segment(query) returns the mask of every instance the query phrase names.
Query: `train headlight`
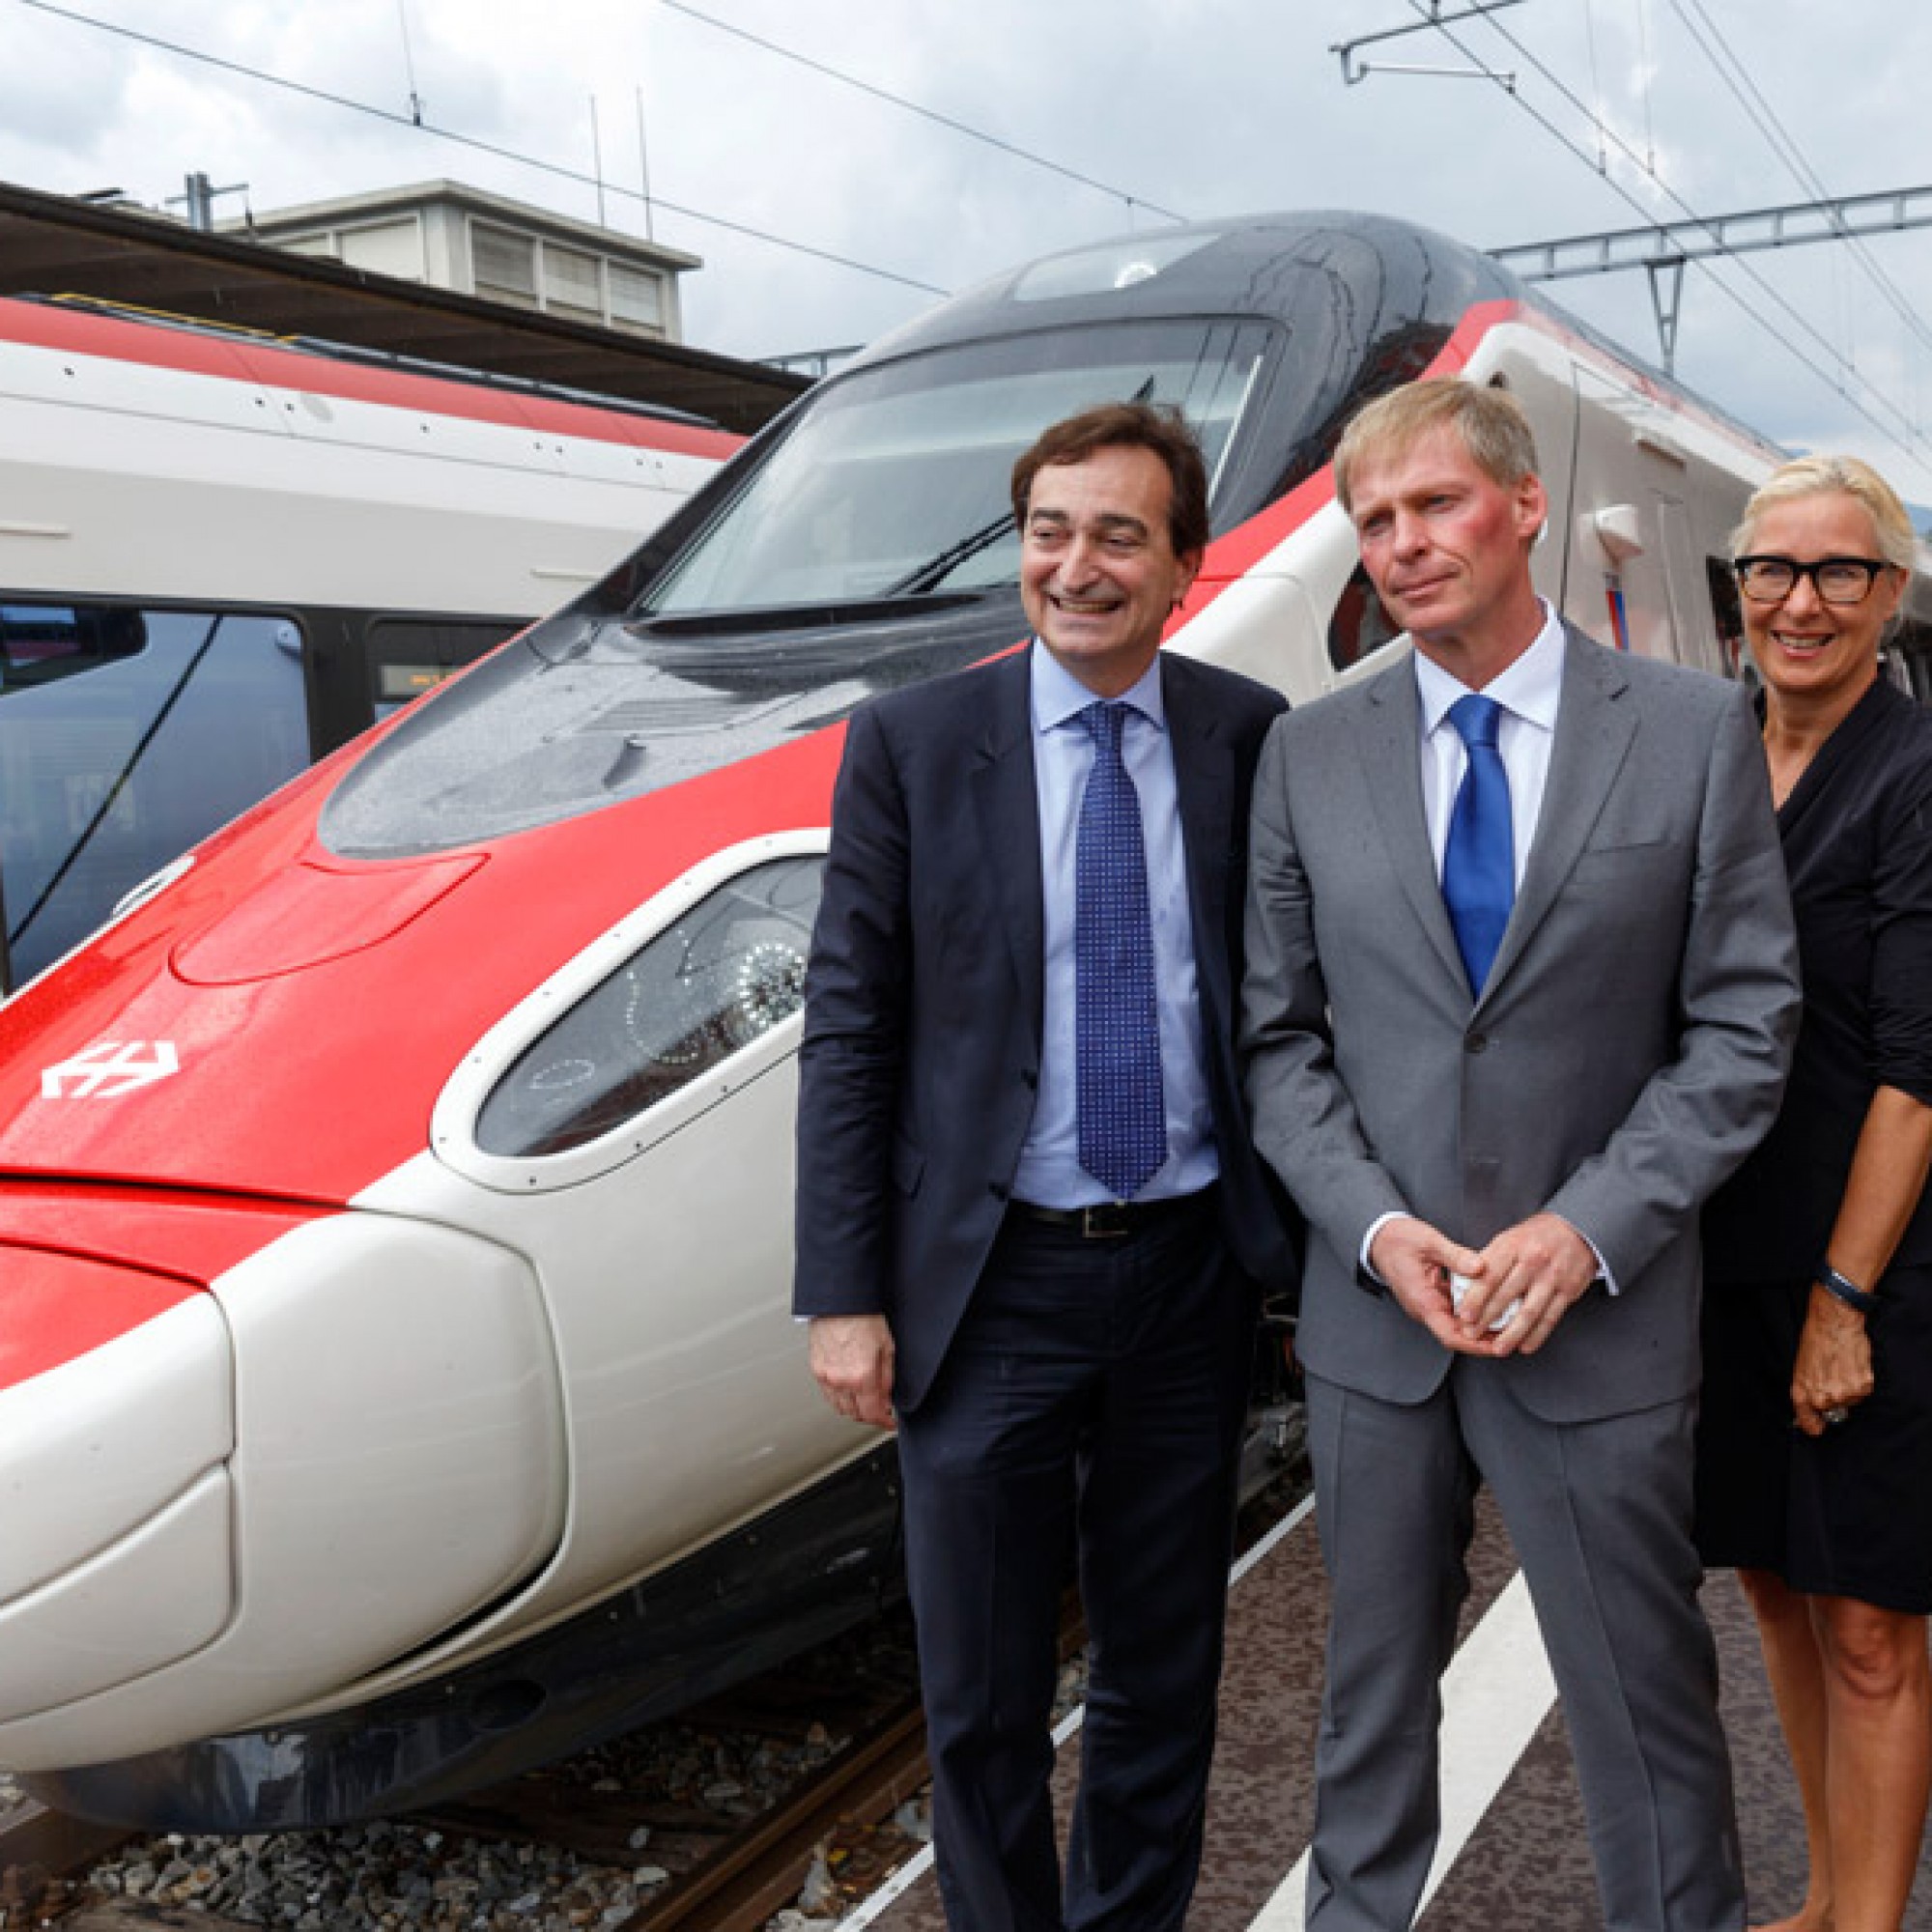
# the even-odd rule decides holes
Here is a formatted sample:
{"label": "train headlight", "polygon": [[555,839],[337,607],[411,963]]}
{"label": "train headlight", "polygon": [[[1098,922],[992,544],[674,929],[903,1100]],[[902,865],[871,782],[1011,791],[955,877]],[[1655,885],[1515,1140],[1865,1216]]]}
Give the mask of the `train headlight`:
{"label": "train headlight", "polygon": [[821,889],[823,860],[812,854],[781,858],[753,867],[710,891],[630,956],[521,1052],[492,1088],[475,1117],[474,1143],[485,1155],[521,1159],[562,1153],[599,1139],[702,1076],[801,1010],[807,950]]}

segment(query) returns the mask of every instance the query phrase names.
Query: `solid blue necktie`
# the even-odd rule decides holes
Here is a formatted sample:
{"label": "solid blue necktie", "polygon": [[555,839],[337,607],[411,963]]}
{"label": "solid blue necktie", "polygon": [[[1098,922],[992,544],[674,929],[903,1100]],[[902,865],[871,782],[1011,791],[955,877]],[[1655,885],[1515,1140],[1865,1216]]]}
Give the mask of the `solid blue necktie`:
{"label": "solid blue necktie", "polygon": [[1122,1201],[1131,1198],[1163,1164],[1167,1151],[1154,977],[1153,946],[1142,819],[1137,792],[1122,759],[1126,705],[1096,702],[1078,714],[1094,742],[1094,756],[1079,811],[1075,858],[1076,1088],[1077,1149],[1080,1166]]}
{"label": "solid blue necktie", "polygon": [[1447,714],[1466,747],[1467,764],[1454,806],[1444,855],[1442,891],[1472,992],[1481,995],[1510,917],[1515,893],[1514,843],[1509,781],[1497,745],[1501,707],[1493,699],[1471,694],[1457,700]]}

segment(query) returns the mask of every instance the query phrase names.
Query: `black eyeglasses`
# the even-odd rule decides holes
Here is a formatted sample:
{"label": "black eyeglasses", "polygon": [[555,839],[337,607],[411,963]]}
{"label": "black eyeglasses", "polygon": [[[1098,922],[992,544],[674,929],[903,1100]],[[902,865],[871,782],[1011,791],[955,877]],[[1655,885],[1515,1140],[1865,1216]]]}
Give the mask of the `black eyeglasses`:
{"label": "black eyeglasses", "polygon": [[1880,574],[1892,568],[1887,561],[1862,557],[1832,556],[1805,563],[1779,554],[1748,555],[1735,559],[1733,566],[1742,593],[1756,603],[1776,604],[1790,595],[1801,578],[1808,576],[1821,602],[1834,606],[1855,606],[1865,601]]}

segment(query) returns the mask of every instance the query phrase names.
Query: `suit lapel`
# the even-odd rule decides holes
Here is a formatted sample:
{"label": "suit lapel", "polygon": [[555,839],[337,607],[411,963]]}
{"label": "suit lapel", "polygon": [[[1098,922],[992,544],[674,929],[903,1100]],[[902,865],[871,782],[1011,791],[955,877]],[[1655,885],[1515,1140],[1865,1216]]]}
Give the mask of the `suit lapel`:
{"label": "suit lapel", "polygon": [[1361,715],[1362,752],[1368,792],[1372,800],[1389,861],[1412,910],[1456,983],[1466,988],[1467,979],[1443,899],[1431,844],[1422,791],[1420,702],[1413,663],[1406,659],[1368,686]]}
{"label": "suit lapel", "polygon": [[1566,625],[1566,656],[1561,697],[1543,802],[1520,890],[1486,988],[1486,998],[1502,980],[1556,900],[1602,810],[1628,755],[1637,726],[1636,707],[1622,702],[1629,681],[1614,654],[1602,649]]}
{"label": "suit lapel", "polygon": [[1211,707],[1200,703],[1196,683],[1184,662],[1161,654],[1163,703],[1170,741],[1187,877],[1189,910],[1197,972],[1210,1018],[1216,1020],[1228,1010],[1226,934],[1231,856],[1240,843],[1234,820],[1234,775],[1219,719]]}
{"label": "suit lapel", "polygon": [[1034,762],[1031,704],[1030,649],[1023,649],[988,668],[988,699],[969,779],[982,842],[981,860],[1004,916],[1003,923],[1020,994],[1020,1005],[1037,1046],[1042,1030],[1044,944],[1037,793]]}

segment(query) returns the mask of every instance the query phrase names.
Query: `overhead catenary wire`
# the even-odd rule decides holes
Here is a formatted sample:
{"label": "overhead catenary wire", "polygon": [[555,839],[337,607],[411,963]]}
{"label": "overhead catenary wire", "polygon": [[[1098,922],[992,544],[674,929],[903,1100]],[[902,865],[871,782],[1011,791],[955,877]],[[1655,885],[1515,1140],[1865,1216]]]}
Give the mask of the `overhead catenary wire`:
{"label": "overhead catenary wire", "polygon": [[[1801,186],[1821,202],[1833,199],[1833,193],[1751,77],[1745,64],[1698,0],[1671,0],[1671,6],[1700,51]],[[1841,226],[1842,237],[1888,304],[1925,349],[1932,350],[1932,328],[1883,268],[1865,239]]]}
{"label": "overhead catenary wire", "polygon": [[[593,189],[601,186],[593,174],[407,115],[115,22],[104,20],[50,0],[18,0],[19,5],[313,100],[421,133]],[[950,291],[925,280],[654,195],[651,206],[722,230],[934,296],[945,297]],[[606,183],[600,185],[630,201],[641,199],[637,190]]]}
{"label": "overhead catenary wire", "polygon": [[[1905,441],[1860,405],[1841,383],[1803,356],[1806,366],[1839,391],[1855,408],[1900,447],[1910,452],[1913,442],[1923,442],[1910,412],[1902,409],[1848,359],[1833,343],[1753,266],[1739,259],[1737,270],[1806,334],[1845,373],[1857,381],[1904,426],[1913,441]],[[1639,160],[1634,149],[1613,128],[1603,131],[1690,221],[1706,228],[1714,241],[1722,240],[1700,213],[1665,181],[1651,159]],[[1577,112],[1588,112],[1575,92],[1545,63],[1505,27],[1494,28]],[[1707,263],[1699,265],[1714,282],[1792,354],[1800,355],[1795,345],[1765,322]],[[1612,180],[1611,186],[1648,220],[1655,217],[1623,186]]]}
{"label": "overhead catenary wire", "polygon": [[1190,218],[1129,191],[1101,181],[915,100],[704,12],[683,0],[658,0],[661,6],[917,116],[1077,184],[1124,202],[1130,209],[1143,210],[1178,223]]}
{"label": "overhead catenary wire", "polygon": [[1649,41],[1649,0],[1638,0],[1638,19],[1646,148],[1645,170],[1654,177],[1656,156],[1652,100],[1652,68]]}
{"label": "overhead catenary wire", "polygon": [[[1712,284],[1814,376],[1840,394],[1847,405],[1900,450],[1919,461],[1930,451],[1910,417],[1867,377],[1853,367],[1816,327],[1747,262],[1737,260],[1735,266],[1774,306],[1790,318],[1838,368],[1851,376],[1903,425],[1904,433],[1884,420],[1806,351],[1772,324],[1760,310],[1705,261],[1696,264]],[[1706,227],[1708,222],[1613,129],[1606,127],[1606,138],[1691,221]],[[1587,116],[1588,106],[1520,40],[1492,18],[1488,22],[1574,109]],[[1595,171],[1590,156],[1519,90],[1508,90],[1512,99],[1571,154]],[[1481,67],[1500,85],[1501,79],[1470,45],[1443,23],[1431,18],[1427,0],[1408,0],[1411,7],[1466,59]],[[1606,174],[1609,186],[1648,223],[1656,220],[1653,212],[1627,186]]]}
{"label": "overhead catenary wire", "polygon": [[[1921,440],[1913,418],[1840,353],[1834,344],[1751,264],[1736,259],[1737,270],[1752,283],[1847,374],[1860,383],[1903,424],[1915,442]],[[1652,161],[1639,161],[1633,148],[1612,128],[1604,129],[1609,138],[1690,221],[1704,227],[1715,242],[1722,240],[1707,221],[1659,172]],[[1578,112],[1588,112],[1581,100],[1554,71],[1507,29],[1499,26],[1494,29]],[[1703,270],[1790,351],[1796,355],[1796,347],[1762,321],[1706,263]],[[1611,185],[1648,219],[1655,217],[1626,189],[1612,180]],[[1843,385],[1807,361],[1813,372],[1844,393]],[[1867,419],[1880,429],[1886,427],[1861,409]],[[1898,442],[1897,434],[1888,429],[1885,433]],[[1900,442],[1899,446],[1910,450],[1911,443]],[[1846,397],[1858,407],[1856,398]]]}
{"label": "overhead catenary wire", "polygon": [[1596,169],[1599,174],[1607,174],[1607,156],[1604,136],[1604,99],[1600,71],[1595,15],[1595,0],[1585,0],[1585,22],[1591,72],[1593,107],[1592,113],[1597,140]]}

